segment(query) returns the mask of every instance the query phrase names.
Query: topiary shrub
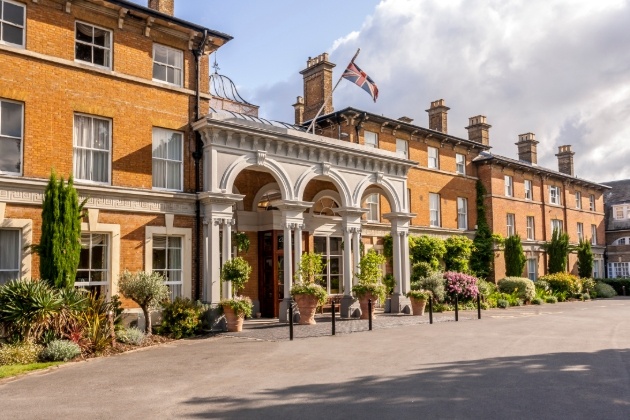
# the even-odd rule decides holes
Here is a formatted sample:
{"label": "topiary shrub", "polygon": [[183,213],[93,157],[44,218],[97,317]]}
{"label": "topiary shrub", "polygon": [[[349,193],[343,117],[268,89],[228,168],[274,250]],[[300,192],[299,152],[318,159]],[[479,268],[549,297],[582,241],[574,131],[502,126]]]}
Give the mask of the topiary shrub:
{"label": "topiary shrub", "polygon": [[382,278],[382,273],[381,266],[386,262],[386,258],[381,254],[376,253],[372,248],[360,259],[359,266],[360,270],[358,274],[355,274],[358,280],[357,284],[353,286],[352,290],[355,294],[359,298],[369,293],[377,297],[382,302],[384,302],[386,295],[386,287],[380,282]]}
{"label": "topiary shrub", "polygon": [[445,287],[447,294],[453,296],[457,295],[459,300],[467,300],[476,298],[479,292],[477,285],[478,279],[473,276],[461,273],[453,272],[446,272],[443,276],[445,280]]}
{"label": "topiary shrub", "polygon": [[444,302],[446,293],[445,290],[445,280],[442,273],[438,272],[432,272],[429,276],[425,277],[421,277],[411,284],[411,290],[427,290],[431,292],[436,302]]}
{"label": "topiary shrub", "polygon": [[71,341],[65,340],[52,340],[41,353],[41,359],[48,361],[61,361],[65,362],[71,360],[82,353],[79,345]]}
{"label": "topiary shrub", "polygon": [[598,298],[611,298],[618,295],[617,294],[617,293],[612,286],[602,282],[597,282],[594,290],[595,290],[596,293]]}
{"label": "topiary shrub", "polygon": [[116,332],[116,338],[119,342],[133,345],[137,346],[141,346],[145,340],[145,336],[144,332],[137,328],[132,327],[130,328],[125,328],[121,329]]}
{"label": "topiary shrub", "polygon": [[545,302],[550,304],[554,304],[558,302],[558,301],[557,297],[553,296],[549,296],[545,298]]}
{"label": "topiary shrub", "polygon": [[290,292],[292,296],[304,294],[311,295],[317,298],[319,305],[324,305],[328,296],[326,288],[321,286],[323,276],[323,272],[326,266],[324,261],[322,255],[314,252],[309,252],[301,256],[299,267],[295,275],[296,282],[291,288]]}
{"label": "topiary shrub", "polygon": [[4,365],[25,364],[29,364],[38,362],[40,354],[42,350],[42,346],[38,345],[31,341],[22,341],[14,344],[7,344],[0,346],[0,366]]}
{"label": "topiary shrub", "polygon": [[158,308],[161,302],[169,299],[169,288],[165,283],[165,279],[160,273],[154,272],[151,273],[139,271],[135,273],[131,273],[126,270],[120,275],[119,285],[120,293],[138,304],[142,310],[145,318],[146,333],[149,337],[152,333],[152,324],[150,315],[151,311]]}
{"label": "topiary shrub", "polygon": [[532,299],[531,303],[535,305],[542,305],[544,302],[545,301],[541,298],[535,297],[537,298]]}
{"label": "topiary shrub", "polygon": [[587,293],[583,293],[582,295],[582,299],[583,301],[590,300],[591,298],[591,296]]}
{"label": "topiary shrub", "polygon": [[176,339],[184,337],[188,337],[196,335],[200,327],[200,320],[202,309],[194,302],[187,298],[178,297],[172,302],[162,304],[162,321],[157,333],[163,335],[168,335]]}
{"label": "topiary shrub", "polygon": [[509,277],[518,277],[522,275],[525,265],[527,260],[524,253],[520,237],[517,233],[517,235],[512,235],[505,239],[504,244],[504,258],[506,269],[506,275]]}
{"label": "topiary shrub", "polygon": [[417,281],[421,278],[425,278],[430,276],[435,271],[429,263],[425,262],[420,262],[412,265],[411,278],[411,282]]}
{"label": "topiary shrub", "polygon": [[511,293],[516,293],[519,298],[526,302],[529,302],[536,297],[536,290],[535,286],[533,282],[527,278],[517,277],[507,277],[499,281],[498,286],[499,291],[510,294]]}
{"label": "topiary shrub", "polygon": [[542,280],[547,282],[554,293],[566,293],[570,297],[571,295],[575,295],[581,292],[581,283],[578,277],[574,275],[567,273],[562,272],[560,273],[550,274],[540,277],[538,281]]}

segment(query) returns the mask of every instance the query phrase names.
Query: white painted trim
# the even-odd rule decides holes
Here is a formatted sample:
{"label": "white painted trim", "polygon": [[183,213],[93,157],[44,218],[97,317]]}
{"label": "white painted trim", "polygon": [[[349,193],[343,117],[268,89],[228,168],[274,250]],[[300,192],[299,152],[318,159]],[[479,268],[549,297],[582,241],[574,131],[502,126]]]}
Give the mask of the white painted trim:
{"label": "white painted trim", "polygon": [[110,235],[110,242],[111,246],[109,251],[110,261],[109,280],[108,299],[117,294],[118,294],[118,283],[120,271],[120,255],[121,243],[120,224],[108,224],[98,223],[98,209],[90,209],[88,212],[88,217],[89,223],[81,223],[81,229],[82,233],[104,233]]}
{"label": "white painted trim", "polygon": [[183,274],[182,297],[192,299],[192,229],[186,228],[176,228],[171,226],[162,227],[158,226],[145,226],[145,265],[144,269],[148,272],[152,271],[153,255],[152,251],[153,247],[153,235],[176,236],[183,237],[183,245],[182,266]]}
{"label": "white painted trim", "polygon": [[6,203],[0,203],[0,228],[13,229],[19,229],[21,232],[21,238],[20,242],[22,249],[22,256],[20,272],[20,277],[30,279],[32,278],[31,266],[32,262],[32,253],[31,249],[32,243],[32,234],[33,228],[31,219],[22,219],[4,218],[5,209]]}

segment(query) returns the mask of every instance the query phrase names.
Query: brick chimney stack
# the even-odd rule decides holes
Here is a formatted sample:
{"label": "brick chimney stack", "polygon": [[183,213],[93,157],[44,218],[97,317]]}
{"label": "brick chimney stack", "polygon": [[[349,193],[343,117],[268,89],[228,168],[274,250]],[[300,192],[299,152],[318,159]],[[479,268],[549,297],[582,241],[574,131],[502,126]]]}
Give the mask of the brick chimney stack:
{"label": "brick chimney stack", "polygon": [[324,53],[314,58],[309,57],[307,61],[307,68],[299,73],[303,75],[304,85],[303,89],[304,93],[304,105],[303,120],[309,120],[314,118],[326,99],[328,100],[323,110],[321,115],[332,113],[334,111],[331,94],[333,87],[333,83],[332,79],[334,64],[328,61],[328,54]]}
{"label": "brick chimney stack", "polygon": [[449,107],[445,106],[444,98],[431,102],[430,108],[426,111],[429,115],[429,129],[441,132],[447,134],[447,114],[450,109]]}
{"label": "brick chimney stack", "polygon": [[559,146],[559,150],[556,155],[558,159],[558,164],[559,172],[572,176],[575,176],[574,171],[574,166],[573,157],[575,153],[571,151],[571,145],[565,145]]}
{"label": "brick chimney stack", "polygon": [[149,8],[165,14],[170,16],[174,16],[174,0],[148,0],[148,6]]}
{"label": "brick chimney stack", "polygon": [[469,126],[465,127],[468,131],[469,140],[477,142],[487,146],[489,146],[489,130],[492,126],[486,123],[486,117],[482,115],[477,116],[469,118]]}
{"label": "brick chimney stack", "polygon": [[303,124],[304,120],[304,110],[305,106],[304,103],[304,99],[302,96],[298,96],[296,102],[293,106],[295,111],[295,125],[299,125]]}
{"label": "brick chimney stack", "polygon": [[519,160],[533,164],[537,164],[537,144],[539,143],[535,138],[535,134],[530,132],[530,133],[521,134],[518,136],[519,140],[516,144],[518,147],[518,152]]}

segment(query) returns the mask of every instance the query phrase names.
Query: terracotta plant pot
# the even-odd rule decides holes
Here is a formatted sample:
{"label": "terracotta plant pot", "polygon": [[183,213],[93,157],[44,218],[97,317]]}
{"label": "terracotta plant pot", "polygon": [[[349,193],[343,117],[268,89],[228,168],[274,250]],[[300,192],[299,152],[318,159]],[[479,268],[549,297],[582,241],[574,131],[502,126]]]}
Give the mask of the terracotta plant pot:
{"label": "terracotta plant pot", "polygon": [[426,299],[417,299],[412,297],[410,298],[411,302],[412,310],[414,316],[423,316],[424,314],[427,301]]}
{"label": "terracotta plant pot", "polygon": [[244,315],[237,315],[231,307],[227,306],[223,306],[223,309],[226,320],[228,332],[241,332],[243,327]]}
{"label": "terracotta plant pot", "polygon": [[293,296],[293,297],[296,302],[299,309],[300,315],[299,325],[313,325],[317,323],[314,318],[318,304],[318,300],[316,296],[308,294],[297,294]]}
{"label": "terracotta plant pot", "polygon": [[369,319],[368,308],[368,300],[371,299],[372,301],[372,318],[375,319],[375,310],[377,298],[370,293],[366,293],[366,294],[360,297],[359,299],[361,314],[360,319]]}

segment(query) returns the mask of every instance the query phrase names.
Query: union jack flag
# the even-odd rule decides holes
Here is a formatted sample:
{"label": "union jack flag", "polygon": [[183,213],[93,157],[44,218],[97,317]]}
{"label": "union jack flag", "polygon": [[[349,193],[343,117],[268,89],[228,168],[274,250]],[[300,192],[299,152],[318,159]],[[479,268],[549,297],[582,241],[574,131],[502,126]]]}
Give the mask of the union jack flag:
{"label": "union jack flag", "polygon": [[375,103],[378,96],[378,90],[377,86],[373,80],[363,71],[355,64],[351,62],[343,74],[342,77],[354,83],[360,87],[372,96]]}

